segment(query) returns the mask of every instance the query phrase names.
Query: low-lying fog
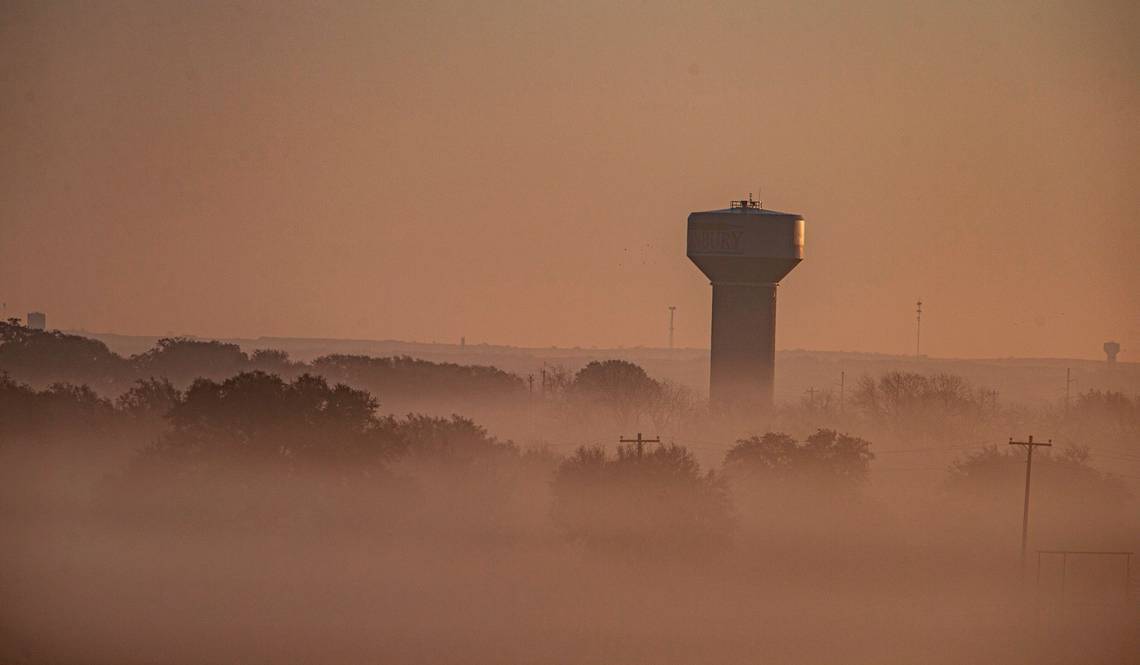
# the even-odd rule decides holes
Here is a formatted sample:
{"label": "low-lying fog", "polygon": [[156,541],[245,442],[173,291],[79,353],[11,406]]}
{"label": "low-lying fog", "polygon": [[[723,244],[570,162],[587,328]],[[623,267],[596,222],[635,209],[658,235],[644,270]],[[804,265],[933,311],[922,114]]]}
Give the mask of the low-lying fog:
{"label": "low-lying fog", "polygon": [[[105,376],[36,375],[17,348],[67,343],[7,329],[0,364],[0,539],[0,663],[305,663],[350,662],[511,663],[1138,663],[1137,594],[1122,556],[1094,555],[1037,555],[1037,550],[1137,551],[1140,404],[1124,394],[1086,390],[1064,411],[994,403],[985,389],[952,376],[892,374],[864,378],[843,405],[804,401],[759,414],[711,413],[682,389],[656,381],[628,362],[599,363],[553,376],[541,391],[491,369],[344,358],[300,366],[284,357],[237,358],[235,366],[194,382],[194,347],[174,342],[147,357],[125,359]],[[1055,445],[1035,452],[1027,562],[1019,562],[1026,451],[1005,441],[1033,433]],[[639,432],[663,443],[616,443]],[[191,369],[176,376],[174,357]],[[404,415],[403,398],[420,414]]]}

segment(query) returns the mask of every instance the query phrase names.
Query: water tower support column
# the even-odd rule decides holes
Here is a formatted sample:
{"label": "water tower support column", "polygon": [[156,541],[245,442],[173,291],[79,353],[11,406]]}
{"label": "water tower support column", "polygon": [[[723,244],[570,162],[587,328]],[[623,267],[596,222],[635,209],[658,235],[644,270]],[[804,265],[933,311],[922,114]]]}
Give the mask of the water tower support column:
{"label": "water tower support column", "polygon": [[763,406],[772,404],[774,385],[776,313],[776,283],[751,283],[713,282],[710,389],[711,402],[722,404],[735,402]]}

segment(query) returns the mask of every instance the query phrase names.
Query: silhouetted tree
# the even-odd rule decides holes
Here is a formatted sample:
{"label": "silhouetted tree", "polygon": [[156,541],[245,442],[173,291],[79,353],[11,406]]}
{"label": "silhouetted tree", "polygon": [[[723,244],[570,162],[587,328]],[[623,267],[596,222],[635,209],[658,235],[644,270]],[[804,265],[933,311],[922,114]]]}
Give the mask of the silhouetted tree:
{"label": "silhouetted tree", "polygon": [[858,412],[875,427],[909,441],[978,439],[986,436],[988,427],[995,414],[993,408],[987,408],[988,391],[975,388],[960,376],[947,374],[925,375],[906,372],[887,372],[876,380],[864,376],[855,389],[851,402]]}
{"label": "silhouetted tree", "polygon": [[701,549],[723,543],[730,533],[730,504],[725,484],[713,473],[703,474],[691,453],[683,447],[667,444],[639,452],[632,446],[619,446],[616,458],[610,458],[601,447],[581,447],[558,467],[553,484],[554,501],[552,511],[555,523],[570,537],[596,546],[662,554],[680,550]]}
{"label": "silhouetted tree", "polygon": [[164,378],[159,379],[153,378],[137,380],[131,388],[116,399],[116,408],[132,416],[141,418],[150,417],[164,418],[180,400],[181,394],[170,381]]}
{"label": "silhouetted tree", "polygon": [[127,363],[120,357],[110,351],[103,343],[93,339],[51,331],[34,330],[19,324],[18,319],[0,323],[0,371],[7,372],[13,379],[26,382],[35,387],[41,387],[60,382],[89,385],[98,390],[113,393],[117,392],[128,375]]}
{"label": "silhouetted tree", "polygon": [[741,440],[726,454],[723,467],[733,494],[744,538],[759,539],[769,556],[785,561],[802,561],[806,556],[832,548],[839,540],[848,544],[867,540],[860,527],[875,523],[879,516],[870,498],[860,491],[868,475],[872,455],[869,441],[827,429],[820,429],[800,443],[787,434],[771,432]]}
{"label": "silhouetted tree", "polygon": [[[1085,500],[1118,504],[1126,500],[1129,494],[1123,482],[1091,466],[1088,448],[1069,446],[1056,451],[1039,450],[1034,454],[1033,479],[1035,495],[1042,496],[1051,493],[1063,495],[1069,499],[1080,496]],[[1026,455],[1022,448],[989,446],[955,462],[950,469],[947,484],[952,491],[983,499],[1007,500],[1024,482]]]}
{"label": "silhouetted tree", "polygon": [[639,365],[623,360],[592,361],[576,374],[571,389],[571,394],[585,406],[607,410],[613,413],[620,425],[628,425],[648,410],[661,393],[661,386],[649,376]]}
{"label": "silhouetted tree", "polygon": [[665,434],[674,432],[685,422],[694,416],[696,408],[696,399],[692,390],[684,386],[668,381],[660,381],[647,406],[650,419],[656,431]]}
{"label": "silhouetted tree", "polygon": [[389,407],[428,400],[453,406],[524,395],[525,384],[521,378],[493,367],[460,365],[449,363],[436,363],[404,356],[380,358],[339,354],[320,357],[311,363],[312,370],[331,380],[368,390]]}
{"label": "silhouetted tree", "polygon": [[160,339],[154,348],[131,358],[132,365],[144,376],[164,377],[178,386],[187,385],[197,378],[221,379],[247,369],[249,359],[236,344],[199,340],[177,337]]}
{"label": "silhouetted tree", "polygon": [[430,532],[436,537],[450,539],[477,532],[483,537],[508,538],[518,535],[515,530],[519,513],[541,515],[542,511],[524,508],[542,498],[546,476],[538,480],[528,476],[535,469],[534,460],[524,460],[513,443],[500,441],[469,419],[458,416],[443,418],[413,414],[401,419],[390,417],[383,419],[394,435],[393,451],[388,466],[396,477],[407,480],[411,483],[397,500],[403,505],[402,512],[415,522],[421,531]]}
{"label": "silhouetted tree", "polygon": [[494,367],[438,363],[406,357],[378,358],[348,355],[328,355],[307,364],[290,360],[286,352],[274,349],[258,349],[248,356],[235,344],[178,337],[160,339],[152,349],[125,359],[111,352],[102,342],[79,336],[28,329],[14,319],[0,323],[0,371],[7,371],[13,379],[41,388],[57,382],[88,385],[103,395],[116,396],[129,389],[137,380],[165,379],[176,388],[187,388],[197,377],[220,381],[244,371],[260,371],[289,380],[305,372],[323,375],[332,383],[342,383],[384,398],[389,408],[432,407],[443,409],[455,409],[524,396],[526,385],[522,378]]}
{"label": "silhouetted tree", "polygon": [[99,396],[88,387],[57,383],[43,390],[17,383],[0,373],[0,511],[3,531],[42,520],[46,517],[85,508],[95,484],[109,472],[120,467],[129,451],[129,446],[136,444],[120,413],[116,411],[110,401]]}
{"label": "silhouetted tree", "polygon": [[[1130,536],[1120,537],[1124,534],[1134,534],[1138,508],[1123,480],[1092,467],[1087,449],[1071,446],[1058,449],[1037,449],[1033,459],[1030,539],[1044,547],[1068,547],[1077,542],[1087,549],[1121,549],[1130,542]],[[956,513],[976,527],[989,529],[995,534],[1015,533],[1019,526],[1026,467],[1026,454],[1020,447],[990,446],[955,462],[950,469],[946,482],[947,498]]]}
{"label": "silhouetted tree", "polygon": [[725,456],[724,469],[730,477],[741,480],[754,479],[765,481],[809,481],[824,486],[849,488],[867,479],[870,462],[874,457],[868,441],[828,429],[820,429],[799,444],[788,434],[769,432],[762,436],[740,440]]}
{"label": "silhouetted tree", "polygon": [[[121,480],[108,493],[108,504],[141,517],[175,516],[210,528],[245,525],[268,519],[281,526],[313,522],[392,528],[399,524],[445,537],[472,530],[500,536],[508,533],[519,510],[543,491],[522,477],[536,465],[534,459],[524,459],[512,443],[498,441],[468,418],[410,415],[405,418],[376,416],[377,402],[369,393],[340,384],[331,387],[323,377],[305,374],[291,381],[255,370],[220,381],[199,378],[181,395],[159,382],[145,382],[120,402],[125,409],[144,409],[170,393],[177,397],[167,416],[169,429],[135,459]],[[527,487],[530,498],[514,497],[521,487]]]}
{"label": "silhouetted tree", "polygon": [[1123,393],[1111,391],[1102,391],[1093,389],[1080,394],[1073,407],[1070,416],[1077,426],[1078,430],[1083,429],[1098,440],[1106,438],[1119,447],[1140,450],[1140,399],[1133,400]]}
{"label": "silhouetted tree", "polygon": [[167,417],[171,411],[181,401],[181,394],[168,380],[151,378],[136,381],[134,385],[115,400],[115,408],[124,418],[124,436],[133,440],[135,448],[151,444],[169,428]]}
{"label": "silhouetted tree", "polygon": [[887,372],[876,380],[863,376],[851,400],[870,417],[877,420],[898,420],[929,415],[942,417],[973,414],[979,410],[980,401],[978,392],[959,376],[944,374],[930,376],[906,372]]}
{"label": "silhouetted tree", "polygon": [[303,460],[327,462],[336,459],[359,460],[364,448],[379,453],[374,435],[384,433],[374,414],[376,402],[368,393],[340,385],[330,387],[323,377],[304,375],[289,383],[276,376],[254,371],[241,373],[220,383],[207,379],[195,380],[169,414],[172,430],[153,450],[153,454],[170,457],[189,456],[207,464],[215,458],[236,458],[254,462],[274,460],[291,463]]}
{"label": "silhouetted tree", "polygon": [[300,369],[304,368],[304,364],[291,361],[287,352],[276,349],[256,349],[249,357],[249,369],[277,375],[286,378],[296,374]]}
{"label": "silhouetted tree", "polygon": [[121,430],[118,415],[112,403],[85,386],[57,383],[40,392],[25,384],[18,383],[0,372],[0,449],[15,447],[28,452],[53,450],[59,452],[71,450],[87,454],[101,453],[100,445],[105,445]]}
{"label": "silhouetted tree", "polygon": [[450,418],[440,418],[412,414],[401,420],[391,417],[384,421],[398,436],[394,454],[411,458],[416,461],[455,467],[468,467],[472,464],[501,454],[517,454],[513,444],[500,442],[470,419],[455,415]]}

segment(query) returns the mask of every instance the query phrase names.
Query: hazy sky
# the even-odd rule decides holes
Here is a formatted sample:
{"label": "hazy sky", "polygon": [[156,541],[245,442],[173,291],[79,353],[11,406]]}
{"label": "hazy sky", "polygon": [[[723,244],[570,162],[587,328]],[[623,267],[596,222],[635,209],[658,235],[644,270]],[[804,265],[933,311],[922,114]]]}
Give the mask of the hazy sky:
{"label": "hazy sky", "polygon": [[924,300],[923,350],[933,355],[1102,357],[1101,342],[1117,338],[1128,361],[1140,354],[1140,2],[863,2],[615,3],[226,3],[0,2],[0,297],[11,316],[43,308],[52,327],[148,334],[327,336],[573,346],[665,345],[669,304],[677,305],[677,344],[708,346],[710,287],[684,255],[685,216],[760,190],[766,207],[801,213],[807,221],[806,259],[781,285],[778,348],[912,352],[915,299]]}

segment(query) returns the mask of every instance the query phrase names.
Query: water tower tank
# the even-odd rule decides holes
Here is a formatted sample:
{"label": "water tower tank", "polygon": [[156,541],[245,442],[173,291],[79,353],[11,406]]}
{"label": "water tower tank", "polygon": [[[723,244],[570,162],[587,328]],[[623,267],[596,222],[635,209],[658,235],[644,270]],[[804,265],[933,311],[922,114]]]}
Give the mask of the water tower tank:
{"label": "water tower tank", "polygon": [[690,213],[688,220],[687,255],[710,280],[713,290],[710,382],[710,402],[719,407],[771,405],[774,388],[776,313],[776,289],[779,282],[803,259],[804,221],[800,215],[764,209],[751,198],[747,201],[735,201],[726,209]]}

